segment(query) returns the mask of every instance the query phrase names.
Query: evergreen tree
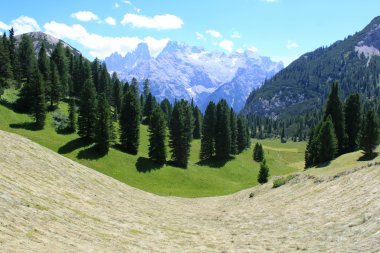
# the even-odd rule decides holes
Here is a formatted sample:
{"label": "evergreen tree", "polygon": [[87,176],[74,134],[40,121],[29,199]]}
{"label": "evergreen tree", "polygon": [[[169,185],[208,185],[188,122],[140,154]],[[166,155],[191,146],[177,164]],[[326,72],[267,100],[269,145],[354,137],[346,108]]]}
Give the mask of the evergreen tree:
{"label": "evergreen tree", "polygon": [[190,154],[190,150],[193,132],[193,112],[191,106],[189,106],[188,102],[184,100],[179,100],[181,101],[175,103],[170,123],[170,138],[169,145],[171,149],[171,154],[172,160],[174,164],[180,167],[187,168],[188,161]]}
{"label": "evergreen tree", "polygon": [[222,160],[227,159],[231,156],[229,156],[231,148],[231,136],[230,117],[230,113],[228,105],[226,101],[227,100],[222,99],[217,105],[216,115],[217,117],[216,124],[215,145],[216,157]]}
{"label": "evergreen tree", "polygon": [[93,83],[91,77],[85,81],[82,91],[80,99],[79,109],[78,122],[78,133],[80,136],[92,141],[94,140],[96,135],[97,113],[97,106],[96,91]]}
{"label": "evergreen tree", "polygon": [[377,147],[379,138],[378,121],[375,114],[373,110],[369,110],[366,114],[365,118],[363,122],[361,130],[360,143],[360,148],[364,151],[364,155],[367,156],[371,156],[376,148]]}
{"label": "evergreen tree", "polygon": [[261,162],[265,159],[263,158],[265,157],[263,148],[261,144],[259,144],[257,151],[257,162]]}
{"label": "evergreen tree", "polygon": [[128,153],[136,155],[138,153],[139,143],[140,118],[140,105],[138,91],[138,87],[135,85],[131,85],[124,96],[123,101],[120,117],[120,141],[122,146]]}
{"label": "evergreen tree", "polygon": [[32,67],[33,71],[31,75],[29,79],[28,77],[28,82],[31,86],[33,90],[34,96],[30,97],[32,101],[32,110],[35,121],[36,127],[38,129],[43,129],[45,124],[46,116],[45,92],[44,84],[41,75],[38,70],[37,63],[34,63]]}
{"label": "evergreen tree", "polygon": [[260,165],[260,168],[258,176],[258,181],[260,184],[264,184],[268,182],[269,172],[269,167],[267,165],[265,160],[264,159]]}
{"label": "evergreen tree", "polygon": [[361,123],[361,108],[359,96],[358,94],[354,94],[349,97],[346,102],[344,110],[345,116],[345,127],[347,135],[347,150],[350,152],[357,150],[358,146],[360,129]]}
{"label": "evergreen tree", "polygon": [[235,155],[236,154],[238,153],[237,140],[237,134],[238,136],[237,129],[237,117],[235,113],[231,107],[230,112],[230,117],[231,141],[230,153]]}
{"label": "evergreen tree", "polygon": [[207,107],[205,113],[205,115],[202,126],[202,134],[201,143],[200,156],[200,160],[206,160],[211,158],[215,153],[215,139],[216,117],[216,107],[214,103],[210,102]]}
{"label": "evergreen tree", "polygon": [[168,127],[171,118],[172,110],[172,106],[168,99],[165,98],[161,103],[160,105],[161,109],[164,114],[164,117],[167,123],[166,123]]}
{"label": "evergreen tree", "polygon": [[166,124],[164,116],[160,108],[156,107],[152,113],[148,130],[149,134],[149,155],[150,159],[159,164],[162,165],[166,162]]}
{"label": "evergreen tree", "polygon": [[26,81],[28,77],[32,75],[33,60],[35,57],[33,44],[31,39],[28,35],[24,34],[21,38],[21,41],[19,45],[18,53],[18,57],[20,65],[20,79],[21,77],[23,81]]}
{"label": "evergreen tree", "polygon": [[56,46],[51,55],[51,61],[53,61],[56,65],[59,75],[59,88],[60,88],[59,92],[61,95],[61,97],[65,97],[68,93],[69,88],[68,85],[68,64],[64,48],[62,42],[58,42]]}
{"label": "evergreen tree", "polygon": [[338,92],[338,82],[334,82],[332,85],[331,91],[329,96],[328,99],[325,111],[324,117],[324,121],[326,121],[330,114],[334,128],[335,132],[335,133],[338,143],[338,154],[343,154],[345,141],[344,118],[342,104],[339,97]]}
{"label": "evergreen tree", "polygon": [[306,147],[305,154],[305,169],[312,167],[314,164],[314,160],[316,159],[312,156],[311,147],[312,149],[312,144],[314,136],[314,129],[312,129],[310,130],[309,139]]}
{"label": "evergreen tree", "polygon": [[193,111],[194,122],[194,126],[193,137],[195,139],[201,139],[202,131],[202,114],[198,107],[196,105]]}
{"label": "evergreen tree", "polygon": [[144,118],[143,123],[149,125],[150,121],[150,117],[151,117],[153,111],[157,105],[157,103],[155,98],[150,92],[147,97],[144,105],[143,114]]}
{"label": "evergreen tree", "polygon": [[57,67],[54,61],[50,61],[50,79],[49,86],[47,89],[49,93],[50,101],[50,106],[52,110],[55,106],[56,103],[57,105],[61,97],[61,84],[59,79],[59,75]]}
{"label": "evergreen tree", "polygon": [[143,90],[144,101],[146,101],[150,93],[151,93],[150,88],[150,83],[149,79],[147,79],[144,81]]}
{"label": "evergreen tree", "polygon": [[239,116],[237,120],[237,141],[238,153],[240,153],[245,149],[249,147],[250,143],[250,139],[248,127],[245,117]]}
{"label": "evergreen tree", "polygon": [[108,101],[111,101],[111,82],[110,77],[108,72],[107,67],[105,63],[104,62],[101,66],[101,71],[99,77],[99,88],[98,92],[100,93],[104,93],[105,94]]}
{"label": "evergreen tree", "polygon": [[122,98],[122,90],[121,83],[118,78],[116,72],[114,72],[112,76],[113,90],[112,94],[113,96],[113,104],[115,108],[116,115],[119,115],[121,110]]}
{"label": "evergreen tree", "polygon": [[4,78],[7,79],[13,78],[13,74],[12,69],[11,62],[9,54],[9,42],[4,32],[4,35],[2,39],[0,41],[0,78]]}
{"label": "evergreen tree", "polygon": [[281,134],[281,143],[286,143],[287,140],[286,139],[285,130],[285,126],[283,126]]}
{"label": "evergreen tree", "polygon": [[19,80],[19,62],[17,57],[16,46],[16,40],[14,36],[14,31],[13,26],[9,31],[9,56],[12,69],[13,73],[13,76],[15,80]]}
{"label": "evergreen tree", "polygon": [[319,160],[319,156],[320,144],[318,133],[319,134],[322,124],[321,122],[318,126],[314,128],[310,131],[309,138],[305,153],[305,169],[312,167],[318,164]]}
{"label": "evergreen tree", "polygon": [[42,43],[38,56],[38,67],[41,74],[46,85],[50,80],[50,65],[49,58],[46,51],[45,43]]}
{"label": "evergreen tree", "polygon": [[69,104],[69,121],[68,132],[70,132],[72,133],[76,131],[76,109],[75,101],[74,97],[70,97]]}
{"label": "evergreen tree", "polygon": [[258,161],[258,155],[259,143],[256,143],[253,150],[253,159],[254,161]]}
{"label": "evergreen tree", "polygon": [[99,96],[98,103],[97,127],[96,140],[96,145],[98,150],[103,154],[107,154],[109,150],[110,145],[112,136],[111,131],[112,133],[112,123],[109,104],[105,94],[101,93]]}
{"label": "evergreen tree", "polygon": [[98,58],[95,58],[91,64],[91,67],[92,79],[94,83],[95,88],[98,94],[99,93],[101,92],[100,75],[101,69],[100,64]]}
{"label": "evergreen tree", "polygon": [[337,142],[338,144],[337,138],[335,134],[334,127],[331,116],[329,116],[322,124],[318,135],[319,147],[318,158],[318,162],[320,163],[324,163],[330,161],[335,158],[337,153],[338,147]]}

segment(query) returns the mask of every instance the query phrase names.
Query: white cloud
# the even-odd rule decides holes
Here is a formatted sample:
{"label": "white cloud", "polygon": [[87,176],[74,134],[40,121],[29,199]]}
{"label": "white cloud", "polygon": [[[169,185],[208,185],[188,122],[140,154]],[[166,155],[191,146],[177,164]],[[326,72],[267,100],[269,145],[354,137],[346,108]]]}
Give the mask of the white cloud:
{"label": "white cloud", "polygon": [[134,7],[134,10],[138,13],[142,12],[141,11],[141,9],[139,8]]}
{"label": "white cloud", "polygon": [[264,0],[265,2],[272,3],[279,1],[277,0]]}
{"label": "white cloud", "polygon": [[183,23],[182,19],[174,15],[169,14],[161,15],[157,15],[153,17],[147,17],[142,15],[132,14],[128,13],[130,14],[126,14],[121,22],[124,25],[129,24],[137,28],[148,28],[160,30],[177,29],[181,28],[184,23]]}
{"label": "white cloud", "polygon": [[124,3],[130,5],[132,4],[132,2],[128,0],[123,0],[125,1],[121,1]]}
{"label": "white cloud", "polygon": [[250,51],[256,53],[259,51],[258,48],[254,47],[256,46],[252,46],[247,49]]}
{"label": "white cloud", "polygon": [[99,18],[93,12],[89,11],[78,11],[80,12],[73,13],[72,12],[71,17],[77,19],[77,20],[87,22],[93,20],[99,20]]}
{"label": "white cloud", "polygon": [[103,59],[113,53],[117,52],[122,55],[132,51],[136,48],[139,43],[146,42],[149,47],[150,53],[154,56],[158,55],[166,45],[169,40],[167,39],[156,39],[152,37],[147,37],[143,39],[140,39],[136,37],[104,37],[98,34],[90,33],[82,26],[77,24],[71,26],[53,21],[44,25],[45,32],[60,39],[68,39],[76,42],[88,49],[91,56]]}
{"label": "white cloud", "polygon": [[232,41],[228,40],[224,40],[220,42],[219,45],[220,47],[229,52],[232,52],[234,43]]}
{"label": "white cloud", "polygon": [[195,33],[197,40],[203,40],[204,39],[204,35],[198,32]]}
{"label": "white cloud", "polygon": [[111,17],[107,17],[105,20],[106,23],[110,25],[115,26],[116,24],[116,20],[115,19]]}
{"label": "white cloud", "polygon": [[221,33],[215,30],[213,30],[209,29],[211,30],[206,30],[205,33],[210,35],[211,36],[215,38],[220,38],[222,37]]}
{"label": "white cloud", "polygon": [[288,40],[286,47],[288,49],[292,49],[300,47],[299,46],[297,43],[291,40]]}
{"label": "white cloud", "polygon": [[236,38],[237,39],[241,38],[241,34],[238,32],[233,32],[231,36],[231,38]]}
{"label": "white cloud", "polygon": [[113,7],[117,9],[118,8],[120,7],[119,3],[116,2],[116,4],[115,2]]}
{"label": "white cloud", "polygon": [[13,27],[16,35],[25,33],[39,31],[41,30],[36,20],[30,17],[24,16],[20,16],[20,17],[12,21],[11,24],[8,25],[3,22],[0,21],[0,30],[8,30],[12,27]]}

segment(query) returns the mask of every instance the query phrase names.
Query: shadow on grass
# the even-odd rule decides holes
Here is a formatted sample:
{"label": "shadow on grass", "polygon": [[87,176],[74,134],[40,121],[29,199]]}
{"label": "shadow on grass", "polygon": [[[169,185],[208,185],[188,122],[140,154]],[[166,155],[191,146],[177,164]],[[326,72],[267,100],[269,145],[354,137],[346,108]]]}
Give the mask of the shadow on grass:
{"label": "shadow on grass", "polygon": [[207,166],[213,168],[219,168],[224,167],[226,163],[235,159],[235,157],[230,156],[229,158],[225,159],[219,159],[215,157],[213,157],[209,159],[197,162],[196,164],[202,166]]}
{"label": "shadow on grass", "polygon": [[40,128],[38,128],[34,122],[25,122],[21,123],[15,123],[9,124],[10,128],[17,129],[23,129],[31,131],[37,131],[42,129]]}
{"label": "shadow on grass", "polygon": [[8,101],[7,101],[4,99],[0,99],[0,105],[1,105],[13,111],[15,111],[14,104],[15,103],[12,103]]}
{"label": "shadow on grass", "polygon": [[371,154],[363,154],[363,156],[362,156],[357,160],[360,161],[370,161],[374,159],[379,155],[377,154],[379,153],[375,152]]}
{"label": "shadow on grass", "polygon": [[78,159],[93,160],[97,160],[107,155],[107,152],[103,152],[99,151],[98,147],[95,145],[92,146],[86,149],[80,151],[77,156]]}
{"label": "shadow on grass", "polygon": [[135,164],[137,171],[143,173],[150,172],[153,170],[157,170],[163,167],[162,166],[154,162],[147,158],[143,157],[139,157],[137,160],[136,164]]}
{"label": "shadow on grass", "polygon": [[331,161],[327,161],[329,162],[322,163],[317,165],[316,168],[323,168],[329,166],[331,163]]}
{"label": "shadow on grass", "polygon": [[78,138],[68,142],[64,145],[59,148],[58,151],[59,154],[67,154],[73,152],[74,150],[82,148],[91,145],[91,142],[90,142],[84,138]]}

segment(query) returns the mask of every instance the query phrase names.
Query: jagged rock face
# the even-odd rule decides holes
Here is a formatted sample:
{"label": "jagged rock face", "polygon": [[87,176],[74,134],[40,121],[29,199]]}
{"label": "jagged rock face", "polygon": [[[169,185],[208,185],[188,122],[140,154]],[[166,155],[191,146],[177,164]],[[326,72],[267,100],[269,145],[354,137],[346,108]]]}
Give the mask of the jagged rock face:
{"label": "jagged rock face", "polygon": [[153,94],[160,100],[167,98],[172,101],[183,98],[189,100],[194,99],[195,103],[202,109],[205,109],[209,101],[217,101],[224,98],[237,112],[243,107],[246,99],[251,91],[258,88],[262,83],[283,68],[282,63],[274,62],[267,57],[262,57],[250,51],[242,53],[237,53],[226,54],[218,52],[208,52],[201,48],[196,47],[192,47],[172,41],[169,41],[167,45],[157,57],[151,57],[148,46],[143,43],[139,44],[135,51],[127,54],[123,57],[115,53],[105,59],[109,70],[118,74],[121,79],[128,80],[135,76],[140,82],[147,78],[151,80],[151,89]]}

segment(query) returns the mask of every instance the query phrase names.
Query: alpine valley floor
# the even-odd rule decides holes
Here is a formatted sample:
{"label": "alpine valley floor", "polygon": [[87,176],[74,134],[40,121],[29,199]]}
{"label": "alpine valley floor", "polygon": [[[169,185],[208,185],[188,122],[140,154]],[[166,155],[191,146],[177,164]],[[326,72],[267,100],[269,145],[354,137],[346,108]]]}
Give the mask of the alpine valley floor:
{"label": "alpine valley floor", "polygon": [[271,183],[242,191],[229,196],[201,198],[162,197],[136,189],[105,175],[70,160],[23,137],[0,131],[0,246],[1,252],[294,252],[298,251],[311,252],[380,252],[380,166],[373,165],[328,177],[318,177],[304,174],[300,174],[284,186],[273,190]]}

